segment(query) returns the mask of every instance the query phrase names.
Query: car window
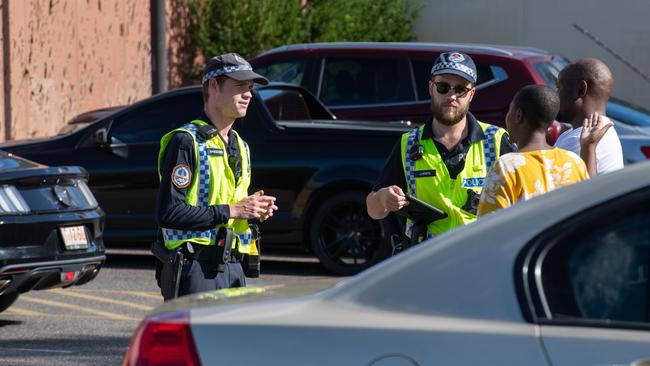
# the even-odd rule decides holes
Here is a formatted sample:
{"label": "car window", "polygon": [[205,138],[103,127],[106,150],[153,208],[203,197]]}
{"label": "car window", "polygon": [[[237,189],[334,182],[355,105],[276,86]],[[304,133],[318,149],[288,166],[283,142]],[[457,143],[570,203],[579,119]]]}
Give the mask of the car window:
{"label": "car window", "polygon": [[203,100],[200,92],[172,96],[152,102],[129,111],[117,117],[112,126],[110,132],[112,143],[131,143],[158,142],[163,135],[168,132],[179,126],[189,122],[199,116],[203,107]]}
{"label": "car window", "polygon": [[557,87],[556,83],[559,74],[562,69],[568,65],[568,62],[562,58],[556,57],[550,61],[548,61],[533,63],[533,66],[537,72],[543,80],[546,85],[554,89],[558,88]]}
{"label": "car window", "polygon": [[[433,61],[412,60],[413,69],[418,97],[419,100],[430,100],[430,96],[428,90],[428,83],[430,79],[431,69],[433,65]],[[480,64],[476,64],[478,77],[476,83],[477,88],[488,83],[501,81],[506,79],[507,77],[504,69],[496,65]]]}
{"label": "car window", "polygon": [[551,317],[555,319],[570,318],[577,318],[595,321],[649,322],[650,318],[648,276],[650,260],[650,199],[635,200],[624,207],[618,206],[614,208],[600,207],[597,215],[559,239],[544,258],[541,267],[543,293],[546,299]]}
{"label": "car window", "polygon": [[326,106],[366,105],[415,101],[410,72],[406,61],[395,59],[362,59],[340,58],[328,58],[325,63],[319,98]]}
{"label": "car window", "polygon": [[304,59],[295,59],[291,61],[285,61],[270,63],[254,67],[256,72],[268,78],[269,80],[279,82],[290,83],[296,85],[301,85],[304,76],[306,60]]}
{"label": "car window", "polygon": [[270,89],[263,89],[258,91],[266,106],[276,121],[283,120],[308,120],[312,118],[308,107],[302,94],[294,90]]}

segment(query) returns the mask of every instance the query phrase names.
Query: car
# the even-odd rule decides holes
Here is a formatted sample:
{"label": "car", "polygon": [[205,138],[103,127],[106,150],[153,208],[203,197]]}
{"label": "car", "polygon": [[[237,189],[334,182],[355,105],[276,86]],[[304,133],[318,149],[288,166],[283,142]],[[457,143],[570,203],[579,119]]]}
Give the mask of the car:
{"label": "car", "polygon": [[[372,120],[407,120],[417,124],[425,123],[430,117],[430,98],[427,84],[433,62],[441,52],[460,51],[470,55],[476,63],[478,74],[475,96],[469,108],[479,120],[503,127],[510,102],[517,91],[527,84],[545,84],[555,89],[558,74],[569,63],[564,57],[539,49],[527,47],[452,43],[339,42],[289,45],[275,48],[260,54],[250,61],[256,71],[273,81],[291,83],[305,87],[324,103],[338,118]],[[650,159],[650,116],[645,110],[613,97],[607,108],[608,115],[613,119],[622,142],[626,164]],[[547,141],[552,145],[567,127],[555,121],[547,130]],[[646,128],[642,131],[635,128],[641,125]]]}
{"label": "car", "polygon": [[[386,159],[402,134],[413,127],[401,122],[351,122],[338,119],[307,91],[294,85],[275,84],[256,88],[246,117],[235,124],[235,128],[249,144],[252,158],[252,178],[250,193],[260,189],[276,197],[279,211],[261,225],[264,249],[268,255],[270,249],[315,254],[326,268],[334,273],[345,275],[357,272],[389,256],[391,252],[390,236],[400,231],[400,223],[394,216],[382,221],[374,221],[366,214],[365,197],[377,180]],[[157,164],[160,138],[166,133],[198,117],[203,105],[201,86],[191,86],[162,93],[119,110],[68,134],[30,141],[13,141],[0,145],[5,150],[44,164],[83,166],[90,174],[90,188],[107,215],[104,237],[109,249],[148,249],[157,234],[155,208],[159,182]]]}
{"label": "car", "polygon": [[616,98],[610,98],[606,111],[606,115],[612,120],[622,145],[624,161],[626,165],[650,159],[650,111]]}
{"label": "car", "polygon": [[[646,365],[650,360],[650,183],[650,162],[641,162],[625,169],[562,188],[502,210],[409,249],[322,292],[295,297],[305,288],[273,285],[197,293],[167,302],[147,315],[132,336],[124,361],[124,365],[155,364],[164,359],[168,363],[194,365],[253,364],[278,365],[548,365]],[[245,339],[246,351],[231,352],[241,346]]]}
{"label": "car", "polygon": [[10,307],[22,293],[35,290],[83,285],[96,277],[105,259],[102,233],[105,216],[87,185],[88,173],[80,167],[47,167],[0,150],[0,312]]}
{"label": "car", "polygon": [[478,73],[476,92],[470,108],[477,118],[485,122],[505,127],[505,117],[514,94],[524,85],[545,83],[546,71],[555,69],[567,62],[562,57],[537,49],[524,47],[450,43],[426,43],[360,42],[336,42],[287,45],[264,52],[251,59],[251,63],[255,70],[273,81],[291,83],[305,87],[339,118],[346,119],[379,120],[408,120],[416,124],[426,123],[430,117],[430,97],[428,93],[428,83],[433,62],[440,53],[451,51],[467,53],[475,62]]}

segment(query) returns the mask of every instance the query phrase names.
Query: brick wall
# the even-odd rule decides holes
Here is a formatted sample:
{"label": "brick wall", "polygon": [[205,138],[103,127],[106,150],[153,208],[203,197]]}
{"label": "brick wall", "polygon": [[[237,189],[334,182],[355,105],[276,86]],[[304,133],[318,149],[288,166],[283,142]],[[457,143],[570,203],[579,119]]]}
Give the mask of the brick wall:
{"label": "brick wall", "polygon": [[[138,0],[65,0],[53,1],[31,0],[18,1],[0,0],[2,8],[2,40],[4,57],[0,60],[4,78],[0,78],[2,95],[1,108],[0,140],[52,136],[74,115],[92,109],[109,106],[127,104],[151,95],[151,74],[150,9],[148,1]],[[6,80],[10,80],[9,96],[7,96]],[[11,115],[11,122],[6,121],[6,115]]]}

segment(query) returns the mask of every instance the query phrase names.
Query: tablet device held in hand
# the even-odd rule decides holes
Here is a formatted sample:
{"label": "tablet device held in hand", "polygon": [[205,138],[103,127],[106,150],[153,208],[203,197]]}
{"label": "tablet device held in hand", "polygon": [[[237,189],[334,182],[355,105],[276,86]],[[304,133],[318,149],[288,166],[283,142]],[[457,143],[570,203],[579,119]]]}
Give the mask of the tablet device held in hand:
{"label": "tablet device held in hand", "polygon": [[423,223],[427,224],[447,217],[447,214],[443,211],[409,194],[405,194],[409,204],[396,212],[398,214],[406,217],[416,223]]}

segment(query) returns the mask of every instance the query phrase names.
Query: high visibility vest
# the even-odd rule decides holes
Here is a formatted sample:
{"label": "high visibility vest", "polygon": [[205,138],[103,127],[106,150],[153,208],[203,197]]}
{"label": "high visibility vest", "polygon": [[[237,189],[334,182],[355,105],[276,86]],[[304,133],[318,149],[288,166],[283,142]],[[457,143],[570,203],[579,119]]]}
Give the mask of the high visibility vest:
{"label": "high visibility vest", "polygon": [[[159,179],[161,175],[161,166],[165,150],[170,139],[175,133],[188,133],[193,139],[196,164],[186,196],[185,203],[192,206],[203,207],[220,204],[233,204],[248,196],[251,175],[250,162],[250,154],[248,146],[233,129],[238,145],[242,163],[242,172],[237,182],[228,162],[228,154],[222,139],[216,136],[206,141],[198,132],[198,126],[208,124],[200,120],[195,120],[190,123],[170,132],[161,138],[158,160],[158,167]],[[249,254],[253,238],[247,220],[237,219],[231,219],[226,223],[208,230],[183,230],[162,228],[163,238],[167,249],[173,249],[185,242],[195,243],[201,245],[214,245],[218,228],[222,226],[233,229],[234,235],[233,249],[242,254]],[[218,153],[209,154],[210,150]]]}
{"label": "high visibility vest", "polygon": [[[492,125],[477,121],[484,133],[485,139],[472,143],[466,155],[464,168],[455,179],[452,179],[448,170],[432,139],[420,140],[424,125],[403,134],[401,141],[401,156],[409,193],[414,196],[446,212],[448,216],[443,219],[435,221],[427,226],[427,238],[452,230],[458,226],[468,224],[477,219],[475,215],[462,209],[466,202],[468,197],[467,191],[471,189],[480,194],[488,171],[494,163],[500,154],[501,140],[506,131],[501,128]],[[424,155],[416,161],[410,160],[410,152],[414,144],[419,140],[424,149]],[[407,219],[406,233],[410,238],[413,223]],[[422,171],[429,171],[425,174],[417,174]]]}

